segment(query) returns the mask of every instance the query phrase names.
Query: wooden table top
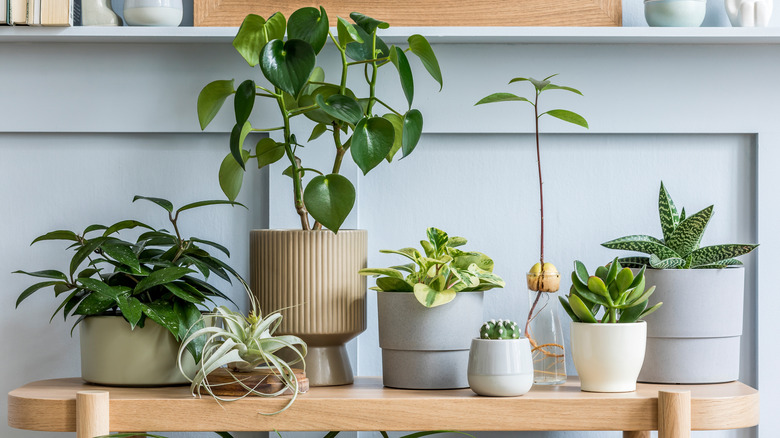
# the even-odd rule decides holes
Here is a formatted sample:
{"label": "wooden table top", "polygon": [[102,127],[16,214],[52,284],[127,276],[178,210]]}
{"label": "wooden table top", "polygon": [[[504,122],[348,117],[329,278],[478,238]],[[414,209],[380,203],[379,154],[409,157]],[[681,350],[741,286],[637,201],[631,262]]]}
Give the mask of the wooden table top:
{"label": "wooden table top", "polygon": [[481,431],[568,430],[657,430],[657,391],[691,391],[692,430],[716,430],[749,427],[759,424],[759,392],[740,382],[706,385],[672,385],[638,384],[636,393],[589,393],[580,391],[578,378],[571,376],[566,384],[558,386],[535,386],[528,394],[518,397],[481,397],[468,390],[403,390],[384,388],[379,377],[358,377],[353,385],[330,387],[316,387],[301,395],[289,409],[280,414],[268,416],[262,413],[276,411],[288,401],[288,397],[272,398],[251,398],[220,404],[210,397],[196,398],[191,395],[187,386],[152,388],[126,388],[91,385],[78,378],[55,379],[33,382],[12,391],[8,395],[8,424],[15,428],[44,431],[75,431],[75,396],[77,391],[104,390],[110,392],[110,430],[117,431],[280,431],[378,430],[397,431],[440,430]]}

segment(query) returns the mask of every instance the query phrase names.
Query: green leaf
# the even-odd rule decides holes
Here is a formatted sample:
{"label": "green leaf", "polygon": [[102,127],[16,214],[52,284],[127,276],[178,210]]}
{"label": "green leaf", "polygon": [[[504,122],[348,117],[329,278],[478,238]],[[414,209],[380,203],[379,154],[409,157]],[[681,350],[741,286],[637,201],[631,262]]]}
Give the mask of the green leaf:
{"label": "green leaf", "polygon": [[578,114],[571,111],[560,109],[553,109],[555,110],[550,110],[542,114],[542,115],[546,114],[567,122],[586,128],[589,128],[588,124],[584,117]]}
{"label": "green leaf", "polygon": [[685,263],[684,259],[677,257],[673,257],[661,260],[659,257],[653,254],[649,258],[649,263],[652,268],[657,269],[670,269],[682,267]]}
{"label": "green leaf", "polygon": [[215,242],[198,238],[193,237],[189,239],[189,240],[207,245],[208,245],[217,249],[224,253],[227,257],[230,257],[230,253],[228,249],[224,246]]}
{"label": "green leaf", "polygon": [[236,91],[234,102],[234,109],[237,125],[243,126],[251,114],[255,99],[256,87],[254,81],[250,80],[246,80],[241,83]]}
{"label": "green leaf", "polygon": [[154,230],[153,228],[145,224],[135,220],[124,220],[116,223],[111,226],[106,228],[103,234],[104,238],[119,231],[127,229],[133,229],[140,226],[149,230]]}
{"label": "green leaf", "polygon": [[247,121],[242,125],[236,124],[232,129],[229,142],[230,147],[230,151],[235,161],[244,169],[243,150],[243,145],[246,138],[252,129],[251,123]]}
{"label": "green leaf", "polygon": [[43,288],[60,284],[63,282],[57,281],[48,281],[44,282],[37,283],[29,287],[23,291],[17,299],[15,307],[18,308],[19,304],[33,293]]}
{"label": "green leaf", "polygon": [[103,244],[101,247],[104,253],[118,262],[128,266],[135,272],[141,272],[140,264],[136,255],[128,243],[117,240],[112,240]]}
{"label": "green leaf", "polygon": [[152,320],[168,330],[174,337],[178,337],[179,324],[179,320],[172,307],[172,304],[166,300],[160,300],[150,303],[144,304],[143,313]]}
{"label": "green leaf", "polygon": [[115,306],[115,300],[99,293],[89,293],[79,304],[74,311],[73,314],[80,315],[96,315],[104,313],[109,309]]}
{"label": "green leaf", "polygon": [[129,297],[125,295],[119,295],[116,300],[120,311],[130,324],[132,329],[136,326],[140,320],[143,312],[143,306],[139,300],[134,297]]}
{"label": "green leaf", "polygon": [[649,236],[641,235],[633,235],[623,237],[600,244],[606,248],[622,250],[636,251],[648,254],[656,254],[661,259],[663,259],[680,256],[670,248],[661,243],[656,239]]}
{"label": "green leaf", "polygon": [[576,278],[580,281],[582,285],[587,286],[589,275],[587,269],[581,261],[577,260],[574,263]]}
{"label": "green leaf", "polygon": [[130,288],[123,286],[111,286],[100,280],[89,278],[80,278],[76,281],[84,286],[85,289],[96,292],[104,296],[113,300],[118,300],[120,296],[125,296],[129,294]]}
{"label": "green leaf", "polygon": [[94,239],[85,241],[84,245],[78,250],[71,260],[69,274],[73,275],[82,263],[101,245],[108,239],[104,237],[100,237]]}
{"label": "green leaf", "polygon": [[394,130],[394,137],[393,146],[388,154],[385,159],[389,162],[392,162],[392,159],[401,148],[402,146],[403,130],[403,126],[404,118],[394,113],[388,113],[381,116],[392,123]]}
{"label": "green leaf", "polygon": [[713,211],[713,206],[709,206],[701,211],[681,221],[667,241],[667,245],[684,258],[693,251],[698,248],[703,234],[710,219]]}
{"label": "green leaf", "polygon": [[502,92],[498,93],[494,93],[482,99],[475,104],[475,106],[483,104],[499,102],[506,102],[515,101],[530,102],[529,100],[523,97],[518,96],[511,93]]}
{"label": "green leaf", "polygon": [[357,12],[352,12],[349,17],[362,29],[369,34],[373,34],[377,28],[381,29],[385,29],[389,28],[389,24]]}
{"label": "green leaf", "polygon": [[568,301],[563,297],[559,296],[558,299],[564,309],[571,319],[575,322],[581,322],[581,320],[576,315],[573,311]]}
{"label": "green leaf", "polygon": [[379,59],[389,57],[389,48],[383,40],[377,36],[376,39],[376,47],[377,53],[374,53],[372,49],[373,36],[362,28],[359,26],[355,27],[360,39],[364,42],[352,42],[346,45],[346,55],[351,59],[358,61],[368,61],[374,59]]}
{"label": "green leaf", "polygon": [[[676,208],[671,197],[664,186],[662,181],[659,192],[658,207],[659,214],[664,240],[669,243],[674,231],[678,224],[679,216]],[[668,258],[666,257],[658,256],[662,258]]]}
{"label": "green leaf", "polygon": [[[186,302],[176,301],[173,305],[173,310],[178,320],[178,330],[176,336],[177,340],[182,341],[199,328],[205,327],[200,310],[194,304]],[[206,339],[206,337],[199,337],[194,341],[187,345],[188,349],[197,363],[200,362],[201,356]]]}
{"label": "green leaf", "polygon": [[234,93],[234,80],[218,80],[210,83],[203,88],[199,94],[197,102],[197,110],[200,127],[203,131],[218,113],[225,101],[227,97]]}
{"label": "green leaf", "polygon": [[475,272],[471,272],[467,270],[463,270],[455,268],[451,268],[450,272],[459,280],[461,281],[463,285],[466,289],[471,288],[477,288],[480,284],[480,278],[479,274]]}
{"label": "green leaf", "polygon": [[616,285],[620,293],[622,293],[628,289],[631,285],[634,279],[633,272],[628,268],[624,268],[616,275]]}
{"label": "green leaf", "polygon": [[422,133],[423,121],[422,113],[416,109],[410,109],[405,115],[403,119],[402,145],[403,157],[405,157],[412,153],[420,139]]}
{"label": "green leaf", "polygon": [[409,48],[412,53],[419,57],[424,67],[428,72],[440,85],[440,91],[443,86],[443,80],[441,70],[438,61],[432,48],[426,38],[418,34],[414,34],[408,38]]}
{"label": "green leaf", "polygon": [[642,268],[649,265],[649,257],[624,257],[619,259],[620,264],[625,267],[638,268]]}
{"label": "green leaf", "polygon": [[351,182],[344,176],[337,174],[330,174],[325,176],[316,176],[308,183],[304,191],[304,202],[307,209],[314,219],[332,231],[337,232],[352,209],[355,201],[355,189]]}
{"label": "green leaf", "polygon": [[270,17],[267,21],[258,15],[250,14],[246,16],[237,34],[232,43],[235,49],[239,52],[249,65],[253,67],[260,62],[259,57],[262,50],[268,42],[275,39],[280,40],[284,37],[286,25],[285,19],[283,15],[277,12]]}
{"label": "green leaf", "polygon": [[404,280],[392,277],[381,277],[376,279],[376,283],[379,288],[383,291],[388,292],[413,292],[413,287],[408,283]]}
{"label": "green leaf", "polygon": [[449,253],[453,256],[452,267],[459,269],[468,269],[473,263],[479,268],[487,271],[492,272],[494,266],[494,262],[491,258],[484,254],[476,251],[470,252],[465,252],[451,249]]}
{"label": "green leaf", "polygon": [[600,277],[596,276],[590,276],[588,280],[587,286],[590,291],[605,297],[605,298],[610,296],[604,281]]}
{"label": "green leaf", "polygon": [[274,86],[296,97],[307,83],[316,63],[316,54],[311,45],[301,40],[289,40],[285,42],[278,40],[272,40],[264,47],[261,54],[260,65],[264,75]]}
{"label": "green leaf", "polygon": [[258,169],[268,165],[269,165],[278,161],[284,156],[286,151],[284,143],[278,143],[270,138],[266,137],[258,141],[256,148],[256,152],[258,163]]}
{"label": "green leaf", "polygon": [[408,103],[410,109],[412,104],[414,95],[414,83],[412,71],[408,59],[403,50],[398,47],[394,46],[390,48],[390,54],[389,59],[397,69],[403,91]]}
{"label": "green leaf", "polygon": [[618,267],[617,258],[615,258],[608,268],[608,272],[605,281],[606,284],[610,284],[613,283],[616,278],[618,271]]}
{"label": "green leaf", "polygon": [[[240,192],[242,186],[244,173],[245,173],[244,166],[240,165],[234,158],[232,153],[228,153],[221,163],[219,171],[219,183],[223,192],[229,200],[234,201]],[[242,158],[244,163],[248,160],[250,152],[246,150],[242,150]]]}
{"label": "green leaf", "polygon": [[354,42],[362,43],[364,42],[357,30],[353,25],[342,18],[338,16],[337,25],[337,29],[338,39],[340,47],[345,48],[349,43]]}
{"label": "green leaf", "polygon": [[589,290],[586,285],[580,283],[579,278],[578,280],[573,272],[572,274],[573,282],[572,286],[573,288],[573,292],[580,297],[583,301],[586,300],[591,303],[594,303],[605,306],[609,306],[609,302],[602,296]]}
{"label": "green leaf", "polygon": [[21,270],[17,270],[12,273],[19,273],[34,277],[43,278],[63,280],[67,280],[67,276],[63,273],[59,271],[53,270],[45,270],[30,272],[23,271]]}
{"label": "green leaf", "polygon": [[394,254],[398,254],[408,258],[416,263],[421,256],[418,250],[414,248],[403,248],[399,250],[380,250],[379,253]]}
{"label": "green leaf", "polygon": [[312,130],[310,137],[308,138],[308,142],[310,142],[318,138],[323,134],[328,131],[328,126],[322,123],[319,123],[315,125],[315,126]]}
{"label": "green leaf", "polygon": [[175,283],[168,283],[163,285],[167,290],[177,297],[182,299],[182,300],[196,304],[202,303],[204,298],[202,294],[196,290],[197,294],[193,294],[192,291],[195,288],[190,287],[185,289],[182,285],[189,286],[185,283],[181,282]]}
{"label": "green leaf", "polygon": [[139,200],[146,200],[154,203],[158,205],[163,208],[170,213],[173,212],[173,205],[170,201],[160,198],[135,195],[132,202]]}
{"label": "green leaf", "polygon": [[338,120],[343,120],[355,126],[363,117],[363,110],[360,104],[352,98],[341,94],[334,94],[325,98],[320,94],[315,96],[315,101],[325,113]]}
{"label": "green leaf", "polygon": [[456,294],[454,290],[449,289],[438,291],[425,284],[419,283],[414,285],[414,294],[418,301],[426,307],[430,308],[439,306],[447,303],[451,301],[455,298]]}
{"label": "green leaf", "polygon": [[373,117],[360,120],[355,127],[355,131],[352,137],[352,142],[350,147],[352,158],[365,175],[385,158],[393,146],[394,129],[392,123],[385,119],[380,117]]}
{"label": "green leaf", "polygon": [[740,256],[749,253],[755,249],[759,245],[745,244],[724,244],[705,247],[696,250],[691,253],[692,258],[691,267],[698,267],[711,264]]}
{"label": "green leaf", "polygon": [[550,83],[543,88],[542,91],[551,90],[562,90],[569,91],[578,95],[582,96],[582,94],[579,90],[569,87],[564,86],[560,86],[553,84]]}
{"label": "green leaf", "polygon": [[89,226],[85,229],[85,230],[83,234],[85,235],[91,232],[99,230],[106,230],[107,228],[106,226],[98,224],[94,224]]}
{"label": "green leaf", "polygon": [[287,28],[288,39],[296,39],[305,41],[311,45],[316,54],[320,53],[328,38],[329,20],[325,9],[320,6],[319,10],[312,7],[307,7],[301,8],[292,13],[288,19]]}
{"label": "green leaf", "polygon": [[662,306],[663,302],[660,302],[650,308],[645,310],[640,316],[639,318],[643,318],[648,315],[654,312],[659,308]]}
{"label": "green leaf", "polygon": [[619,323],[632,323],[636,321],[644,311],[647,305],[647,300],[640,302],[637,305],[623,309],[620,314]]}
{"label": "green leaf", "polygon": [[240,203],[234,201],[224,200],[206,200],[202,201],[199,201],[187,204],[179,208],[176,212],[177,214],[188,210],[197,208],[205,206],[216,205],[229,205],[233,206],[238,205],[247,208],[247,207]]}
{"label": "green leaf", "polygon": [[59,240],[78,241],[78,238],[75,232],[67,230],[59,230],[50,232],[38,237],[31,242],[31,245],[35,243],[40,241],[51,240]]}
{"label": "green leaf", "polygon": [[596,323],[597,321],[588,308],[580,298],[575,295],[570,295],[568,299],[571,309],[574,313],[582,322],[589,323]]}
{"label": "green leaf", "polygon": [[189,273],[194,272],[190,269],[182,267],[170,267],[151,272],[149,276],[143,279],[137,284],[133,290],[133,296],[153,287],[178,280]]}
{"label": "green leaf", "polygon": [[378,276],[382,275],[402,279],[404,278],[403,274],[399,271],[395,269],[389,268],[365,268],[358,271],[359,275],[372,276]]}

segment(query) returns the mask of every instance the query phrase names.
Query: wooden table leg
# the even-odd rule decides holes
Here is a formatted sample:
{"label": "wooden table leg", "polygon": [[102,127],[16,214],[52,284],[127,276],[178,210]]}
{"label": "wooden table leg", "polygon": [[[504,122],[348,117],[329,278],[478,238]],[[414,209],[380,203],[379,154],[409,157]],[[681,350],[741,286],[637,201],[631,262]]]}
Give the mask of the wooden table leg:
{"label": "wooden table leg", "polygon": [[691,432],[691,396],[690,391],[659,391],[658,396],[658,438],[690,438]]}
{"label": "wooden table leg", "polygon": [[650,431],[624,431],[623,434],[623,438],[650,438]]}
{"label": "wooden table leg", "polygon": [[77,438],[92,438],[110,433],[109,428],[109,392],[105,391],[81,391],[76,393],[76,434]]}

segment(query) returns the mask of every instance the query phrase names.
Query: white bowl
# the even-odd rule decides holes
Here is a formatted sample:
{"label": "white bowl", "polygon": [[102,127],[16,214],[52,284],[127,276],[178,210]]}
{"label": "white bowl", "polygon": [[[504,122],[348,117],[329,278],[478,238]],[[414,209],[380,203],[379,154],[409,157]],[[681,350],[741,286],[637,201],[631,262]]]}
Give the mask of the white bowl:
{"label": "white bowl", "polygon": [[527,338],[513,339],[484,339],[474,338],[471,343],[469,354],[468,373],[468,381],[471,388],[475,393],[485,396],[518,396],[527,393],[533,385],[534,373],[530,344]]}
{"label": "white bowl", "polygon": [[644,3],[646,20],[649,26],[656,27],[699,27],[704,19],[706,11],[706,0],[645,0]]}

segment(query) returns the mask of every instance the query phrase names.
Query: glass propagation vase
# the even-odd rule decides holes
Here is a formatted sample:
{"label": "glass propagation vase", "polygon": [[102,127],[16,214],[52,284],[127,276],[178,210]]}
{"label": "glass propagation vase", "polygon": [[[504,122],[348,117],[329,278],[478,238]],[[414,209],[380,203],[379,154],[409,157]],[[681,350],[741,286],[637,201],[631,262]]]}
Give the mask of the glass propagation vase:
{"label": "glass propagation vase", "polygon": [[[538,274],[528,273],[527,278],[529,289],[529,312],[525,327],[524,334],[529,340],[531,345],[534,368],[534,384],[541,385],[555,385],[565,383],[567,376],[565,366],[564,338],[558,313],[558,288],[560,273],[543,272]],[[545,284],[555,284],[554,288],[541,286]]]}

